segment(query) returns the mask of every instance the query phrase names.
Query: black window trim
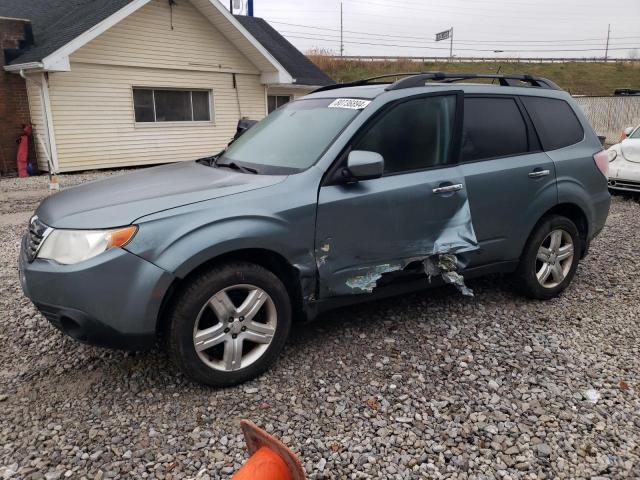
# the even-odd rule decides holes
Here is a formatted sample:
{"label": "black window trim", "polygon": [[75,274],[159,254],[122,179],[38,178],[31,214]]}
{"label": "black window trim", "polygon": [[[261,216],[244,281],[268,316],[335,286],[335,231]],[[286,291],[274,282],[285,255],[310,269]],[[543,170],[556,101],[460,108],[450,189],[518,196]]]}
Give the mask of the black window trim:
{"label": "black window trim", "polygon": [[[272,112],[283,106],[288,103],[289,103],[294,100],[294,96],[289,94],[290,95],[284,94],[275,94],[271,93],[273,94],[267,94],[267,114]],[[269,107],[268,103],[269,101],[269,97],[274,97],[275,99],[276,107],[274,110],[268,111]],[[278,105],[278,100],[276,100],[280,97],[285,97],[289,99],[284,103],[282,105]]]}
{"label": "black window trim", "polygon": [[449,90],[424,93],[401,98],[389,102],[376,111],[353,135],[331,165],[327,170],[321,182],[321,187],[344,184],[344,178],[342,172],[346,165],[347,159],[352,147],[356,143],[389,111],[399,105],[407,102],[424,98],[434,97],[455,96],[456,100],[454,126],[450,141],[448,159],[445,164],[432,166],[418,169],[383,174],[382,178],[415,173],[438,169],[443,169],[457,166],[461,147],[464,90]]}
{"label": "black window trim", "polygon": [[[215,124],[215,98],[213,88],[179,87],[161,87],[134,85],[131,88],[131,99],[133,110],[134,123],[136,127],[143,126],[141,127],[168,125],[190,125]],[[156,112],[155,91],[185,91],[190,92],[190,101],[192,120],[182,120],[160,121],[156,121]],[[152,97],[154,117],[154,121],[138,121],[136,117],[136,107],[134,94],[136,90],[144,90],[151,91]],[[208,105],[209,120],[193,120],[194,111],[193,106],[193,92],[206,92],[208,96],[207,107]]]}
{"label": "black window trim", "polygon": [[[579,117],[576,113],[572,105],[566,99],[547,96],[531,95],[520,95],[519,97],[522,107],[527,113],[530,119],[533,128],[537,135],[540,146],[540,152],[550,152],[574,146],[585,141],[587,133],[583,124]],[[523,97],[530,98],[538,98],[555,100],[563,102],[567,105],[575,118],[582,132],[582,138],[577,142],[554,149],[544,149],[544,148],[541,136],[537,129],[533,120],[533,116],[529,112],[521,98]]]}
{"label": "black window trim", "polygon": [[507,94],[485,93],[478,93],[466,94],[465,92],[464,98],[509,98],[514,100],[519,110],[526,127],[527,141],[527,151],[515,154],[502,155],[490,157],[485,157],[467,161],[462,161],[462,142],[460,142],[459,156],[457,162],[458,165],[463,165],[515,157],[534,154],[543,152],[540,139],[527,110],[521,100],[519,95]]}

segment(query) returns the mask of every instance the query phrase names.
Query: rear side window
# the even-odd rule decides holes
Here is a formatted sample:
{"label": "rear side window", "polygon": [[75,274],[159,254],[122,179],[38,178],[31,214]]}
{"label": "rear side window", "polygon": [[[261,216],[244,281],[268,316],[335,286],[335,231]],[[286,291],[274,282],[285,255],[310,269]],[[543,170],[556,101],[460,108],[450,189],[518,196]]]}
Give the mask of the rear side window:
{"label": "rear side window", "polygon": [[528,151],[528,144],[527,127],[516,101],[512,98],[488,97],[466,97],[464,103],[464,115],[462,145],[462,161],[466,162],[485,159],[523,154]]}
{"label": "rear side window", "polygon": [[418,98],[407,101],[393,107],[387,112],[353,145],[352,150],[363,150],[377,152],[384,157],[384,174],[392,174],[417,170],[448,164],[455,117],[456,99],[455,95]]}
{"label": "rear side window", "polygon": [[567,102],[559,99],[536,97],[521,97],[523,102],[533,121],[541,141],[544,150],[553,150],[575,144],[583,140],[584,136],[584,131],[580,123],[573,110]]}

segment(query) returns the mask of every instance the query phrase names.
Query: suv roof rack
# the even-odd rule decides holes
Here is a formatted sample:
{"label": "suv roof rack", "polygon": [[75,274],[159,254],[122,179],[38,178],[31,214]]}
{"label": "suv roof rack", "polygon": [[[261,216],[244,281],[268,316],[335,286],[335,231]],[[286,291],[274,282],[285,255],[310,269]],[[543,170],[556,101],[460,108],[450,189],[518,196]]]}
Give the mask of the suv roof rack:
{"label": "suv roof rack", "polygon": [[[445,83],[451,83],[465,80],[478,79],[486,79],[497,80],[501,86],[520,86],[524,83],[531,87],[534,87],[557,90],[562,90],[559,86],[550,80],[526,74],[495,74],[428,72],[405,72],[377,76],[346,83],[325,86],[315,90],[312,93],[348,87],[389,83],[385,90],[389,91],[415,87],[424,86],[427,81],[433,81]],[[376,80],[394,77],[406,77],[392,83],[390,82],[376,82]]]}

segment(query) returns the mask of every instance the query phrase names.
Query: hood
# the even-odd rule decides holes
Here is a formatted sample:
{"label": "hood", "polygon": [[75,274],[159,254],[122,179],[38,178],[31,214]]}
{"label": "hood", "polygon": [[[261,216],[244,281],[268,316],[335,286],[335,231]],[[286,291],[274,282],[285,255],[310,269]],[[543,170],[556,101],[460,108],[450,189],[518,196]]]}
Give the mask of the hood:
{"label": "hood", "polygon": [[629,138],[622,141],[620,145],[620,149],[622,154],[625,159],[634,162],[640,162],[640,139],[634,139]]}
{"label": "hood", "polygon": [[88,183],[59,192],[45,199],[35,212],[43,223],[56,228],[95,229],[116,227],[130,224],[140,217],[176,207],[274,185],[284,180],[287,176],[257,175],[243,173],[228,169],[211,167],[191,161],[138,170],[132,173]]}

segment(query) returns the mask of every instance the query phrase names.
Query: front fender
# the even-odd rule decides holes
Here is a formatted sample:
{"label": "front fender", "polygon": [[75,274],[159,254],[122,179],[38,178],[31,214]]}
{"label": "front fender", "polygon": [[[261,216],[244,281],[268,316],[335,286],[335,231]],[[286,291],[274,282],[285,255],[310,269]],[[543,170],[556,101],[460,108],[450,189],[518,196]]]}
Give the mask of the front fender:
{"label": "front fender", "polygon": [[[261,217],[244,217],[217,221],[186,232],[181,232],[159,245],[152,251],[140,252],[140,256],[147,259],[162,268],[173,273],[179,278],[183,278],[200,265],[225,254],[235,251],[249,249],[262,249],[271,251],[280,255],[294,265],[299,264],[310,266],[315,266],[312,248],[313,243],[305,244],[291,241],[291,237],[295,235],[290,225],[280,220]],[[145,226],[141,226],[141,234],[146,235]]]}
{"label": "front fender", "polygon": [[287,195],[275,190],[269,195],[259,191],[252,192],[224,201],[220,200],[191,205],[143,218],[138,224],[139,230],[130,244],[126,246],[129,251],[182,278],[198,266],[219,256],[235,251],[247,249],[262,249],[277,253],[302,271],[315,266],[314,253],[314,236],[316,200],[311,192],[308,197]]}

